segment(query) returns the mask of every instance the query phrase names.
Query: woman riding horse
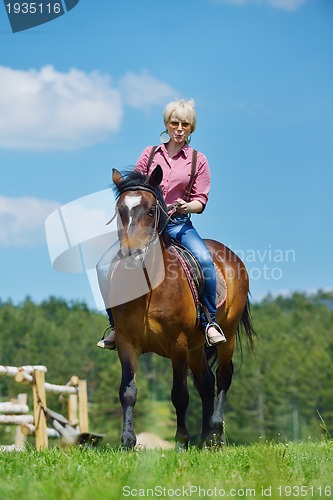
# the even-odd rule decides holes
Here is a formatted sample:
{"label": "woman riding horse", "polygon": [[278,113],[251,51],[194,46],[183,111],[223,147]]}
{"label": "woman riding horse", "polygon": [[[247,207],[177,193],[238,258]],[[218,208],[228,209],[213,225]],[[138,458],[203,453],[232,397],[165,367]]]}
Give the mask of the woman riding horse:
{"label": "woman riding horse", "polygon": [[[164,112],[165,125],[169,138],[158,147],[144,149],[133,172],[124,177],[114,169],[112,178],[117,190],[118,244],[116,251],[112,247],[102,258],[97,267],[100,286],[111,324],[116,328],[109,337],[100,341],[98,345],[104,348],[114,348],[116,343],[122,370],[122,378],[119,393],[123,411],[122,445],[126,448],[134,448],[136,441],[134,426],[134,408],[137,396],[136,379],[138,359],[144,352],[153,352],[170,359],[173,371],[173,383],[171,395],[177,418],[176,446],[187,449],[189,439],[185,416],[189,401],[187,382],[188,369],[192,372],[194,383],[202,402],[202,418],[201,445],[208,446],[223,444],[223,417],[226,395],[231,384],[233,372],[232,357],[240,323],[244,327],[249,342],[252,347],[254,334],[249,313],[248,291],[249,287],[248,277],[244,264],[228,247],[213,240],[202,241],[191,222],[189,213],[202,213],[208,200],[210,179],[208,163],[204,155],[195,152],[189,145],[189,134],[195,130],[196,118],[193,102],[177,101],[167,105]],[[190,248],[201,264],[205,278],[204,301],[211,319],[200,318],[206,329],[207,350],[201,326],[197,320],[197,308],[181,262],[177,259],[169,235]],[[120,302],[116,300],[123,288],[130,289],[136,285],[137,265],[141,262],[147,290]],[[216,311],[216,279],[213,262],[220,276],[224,278],[227,292],[224,300]],[[155,275],[164,277],[156,287],[152,286],[146,262],[151,259]],[[208,364],[211,353],[217,356],[216,379]],[[166,202],[174,207],[169,214]],[[156,259],[157,248],[162,251]]]}
{"label": "woman riding horse", "polygon": [[[210,186],[210,172],[208,162],[206,157],[189,146],[190,136],[196,129],[196,113],[193,100],[187,101],[181,100],[168,103],[164,110],[163,116],[166,129],[161,135],[162,144],[156,147],[148,147],[143,151],[136,164],[135,171],[147,175],[152,172],[157,165],[161,166],[163,175],[160,187],[166,203],[172,207],[174,212],[166,228],[169,235],[191,251],[199,263],[203,272],[204,280],[202,299],[207,313],[201,313],[201,324],[205,330],[207,345],[217,345],[227,341],[221,328],[216,322],[216,278],[213,260],[210,252],[191,222],[191,213],[202,213],[207,203]],[[102,348],[115,349],[115,337],[113,317],[108,302],[109,293],[107,279],[110,263],[114,256],[114,250],[110,249],[102,258],[97,265],[97,270],[100,287],[112,329],[107,338],[102,338],[97,345]]]}

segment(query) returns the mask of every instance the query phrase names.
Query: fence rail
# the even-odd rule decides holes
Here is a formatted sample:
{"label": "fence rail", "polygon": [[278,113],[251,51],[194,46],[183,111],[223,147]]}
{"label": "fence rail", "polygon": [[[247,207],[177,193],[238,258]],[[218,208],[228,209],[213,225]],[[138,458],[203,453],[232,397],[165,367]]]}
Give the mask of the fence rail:
{"label": "fence rail", "polygon": [[[29,365],[18,367],[0,365],[0,375],[13,377],[16,383],[32,386],[33,398],[33,415],[28,415],[27,394],[19,394],[17,402],[0,402],[0,425],[17,425],[15,444],[8,447],[1,446],[0,449],[22,449],[28,435],[35,433],[36,448],[40,450],[48,447],[48,437],[65,437],[68,441],[75,441],[74,437],[89,433],[88,412],[87,383],[76,376],[72,376],[69,382],[65,385],[52,384],[45,381],[46,367],[42,365]],[[47,392],[66,397],[67,407],[67,418],[48,409],[45,396]],[[53,428],[46,427],[49,420],[52,424]]]}

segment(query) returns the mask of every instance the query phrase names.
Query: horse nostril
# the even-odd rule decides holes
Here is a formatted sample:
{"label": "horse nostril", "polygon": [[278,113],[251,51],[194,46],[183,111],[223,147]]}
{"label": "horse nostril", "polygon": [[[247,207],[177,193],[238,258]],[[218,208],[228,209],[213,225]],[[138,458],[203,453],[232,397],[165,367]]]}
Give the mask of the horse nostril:
{"label": "horse nostril", "polygon": [[125,259],[132,256],[133,254],[133,253],[130,247],[126,246],[120,248],[117,254],[120,259]]}
{"label": "horse nostril", "polygon": [[117,255],[119,259],[123,259],[127,257],[129,254],[129,252],[127,251],[123,251],[125,250],[121,248],[118,252]]}

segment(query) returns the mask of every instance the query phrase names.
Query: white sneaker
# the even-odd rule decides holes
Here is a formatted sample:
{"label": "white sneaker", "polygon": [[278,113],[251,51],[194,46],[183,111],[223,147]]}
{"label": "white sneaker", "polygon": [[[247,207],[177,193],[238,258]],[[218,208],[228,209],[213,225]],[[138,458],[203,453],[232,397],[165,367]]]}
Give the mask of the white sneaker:
{"label": "white sneaker", "polygon": [[222,330],[217,323],[209,323],[206,327],[205,331],[206,341],[209,346],[212,346],[221,344],[226,342],[227,340]]}

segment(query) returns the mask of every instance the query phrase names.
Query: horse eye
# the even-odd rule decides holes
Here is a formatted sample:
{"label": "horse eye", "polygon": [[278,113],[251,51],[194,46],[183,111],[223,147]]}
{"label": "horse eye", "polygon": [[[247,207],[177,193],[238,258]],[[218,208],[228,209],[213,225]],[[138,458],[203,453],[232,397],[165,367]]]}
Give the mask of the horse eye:
{"label": "horse eye", "polygon": [[155,211],[156,207],[154,206],[152,207],[151,207],[148,213],[148,214],[150,217],[154,217],[155,213]]}

